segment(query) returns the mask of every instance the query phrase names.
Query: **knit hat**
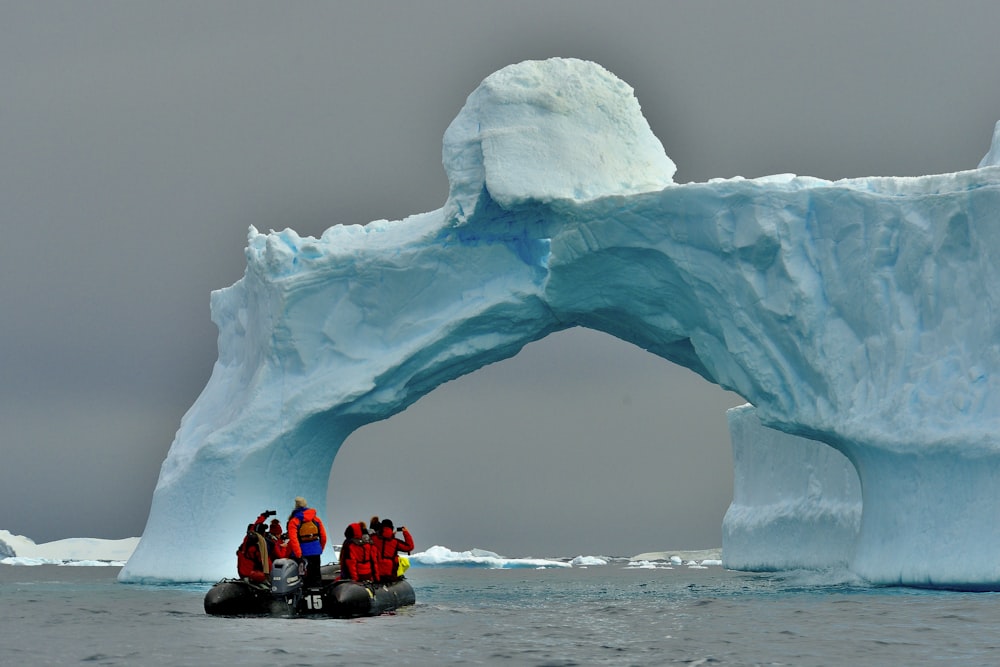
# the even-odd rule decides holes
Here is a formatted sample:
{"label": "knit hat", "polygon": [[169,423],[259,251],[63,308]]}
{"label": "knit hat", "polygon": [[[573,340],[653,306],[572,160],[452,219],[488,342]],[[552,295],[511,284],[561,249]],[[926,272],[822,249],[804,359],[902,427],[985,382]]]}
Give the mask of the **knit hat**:
{"label": "knit hat", "polygon": [[270,533],[274,536],[280,536],[283,532],[281,524],[277,519],[273,519],[270,524]]}
{"label": "knit hat", "polygon": [[308,506],[305,498],[300,496],[295,498],[294,502],[296,508],[307,508]]}

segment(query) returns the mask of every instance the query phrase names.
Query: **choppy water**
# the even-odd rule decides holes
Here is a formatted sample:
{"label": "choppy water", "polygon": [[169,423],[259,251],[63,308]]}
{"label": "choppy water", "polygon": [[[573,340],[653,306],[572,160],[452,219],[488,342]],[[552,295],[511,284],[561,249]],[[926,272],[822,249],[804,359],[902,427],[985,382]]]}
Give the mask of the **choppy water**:
{"label": "choppy water", "polygon": [[355,620],[313,619],[218,618],[204,615],[201,602],[208,586],[142,586],[118,584],[114,567],[0,566],[0,665],[327,665],[672,665],[1000,665],[1000,594],[960,593],[843,584],[815,574],[754,574],[730,572],[720,568],[635,569],[615,564],[591,568],[545,569],[412,568],[407,575],[417,592],[418,605],[387,616]]}

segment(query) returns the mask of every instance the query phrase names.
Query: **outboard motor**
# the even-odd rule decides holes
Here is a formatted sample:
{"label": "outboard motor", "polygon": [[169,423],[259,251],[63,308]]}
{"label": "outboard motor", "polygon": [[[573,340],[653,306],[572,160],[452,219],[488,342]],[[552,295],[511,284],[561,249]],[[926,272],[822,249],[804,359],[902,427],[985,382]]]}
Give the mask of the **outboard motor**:
{"label": "outboard motor", "polygon": [[298,593],[301,589],[302,585],[302,581],[298,562],[292,559],[281,558],[273,561],[271,575],[272,579],[271,586],[271,591],[274,596],[292,596]]}
{"label": "outboard motor", "polygon": [[275,616],[294,616],[301,598],[303,586],[299,563],[295,560],[282,558],[276,560],[272,563],[271,582],[271,592],[270,615]]}

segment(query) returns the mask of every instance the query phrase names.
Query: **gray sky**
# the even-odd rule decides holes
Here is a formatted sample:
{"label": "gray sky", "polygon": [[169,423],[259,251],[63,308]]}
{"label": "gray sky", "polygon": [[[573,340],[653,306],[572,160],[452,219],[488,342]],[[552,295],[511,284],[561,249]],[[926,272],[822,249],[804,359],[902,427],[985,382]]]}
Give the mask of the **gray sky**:
{"label": "gray sky", "polygon": [[[0,2],[0,454],[0,527],[42,541],[74,536],[117,538],[141,534],[158,471],[182,416],[208,380],[216,353],[216,330],[209,318],[209,293],[242,277],[247,225],[318,235],[331,224],[400,218],[441,207],[448,193],[440,156],[442,132],[483,77],[510,63],[554,56],[593,59],[633,86],[650,125],[678,166],[678,182],[790,172],[828,178],[936,173],[973,168],[986,152],[1000,109],[998,2],[419,2]],[[564,332],[528,347],[519,356],[448,384],[389,421],[365,427],[347,441],[335,464],[327,521],[336,526],[380,512],[412,527],[419,546],[484,547],[512,555],[630,554],[649,549],[717,547],[732,484],[730,448],[723,410],[742,400],[673,365],[600,333]]]}

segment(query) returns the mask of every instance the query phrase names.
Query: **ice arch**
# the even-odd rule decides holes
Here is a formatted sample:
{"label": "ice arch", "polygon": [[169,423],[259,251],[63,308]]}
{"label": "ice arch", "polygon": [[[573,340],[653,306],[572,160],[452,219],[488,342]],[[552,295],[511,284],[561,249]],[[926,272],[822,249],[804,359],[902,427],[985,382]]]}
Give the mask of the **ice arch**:
{"label": "ice arch", "polygon": [[[263,235],[250,229],[245,278],[212,296],[212,316],[219,328],[219,357],[208,385],[184,418],[160,474],[144,536],[121,579],[213,579],[229,573],[240,523],[263,502],[282,504],[298,493],[324,498],[327,475],[339,445],[355,428],[398,412],[443,382],[514,354],[527,343],[567,327],[582,326],[606,332],[689,368],[750,400],[764,425],[829,443],[846,455],[859,471],[865,508],[851,568],[875,582],[989,587],[1000,582],[997,493],[1000,347],[1000,277],[994,249],[1000,248],[1000,169],[985,164],[980,170],[917,178],[872,178],[831,182],[789,175],[675,185],[674,167],[643,118],[630,88],[595,64],[560,59],[509,66],[483,81],[445,134],[443,155],[451,192],[442,209],[401,220],[331,228],[319,239],[301,238],[291,230]],[[224,525],[234,525],[233,536],[218,534]]]}

